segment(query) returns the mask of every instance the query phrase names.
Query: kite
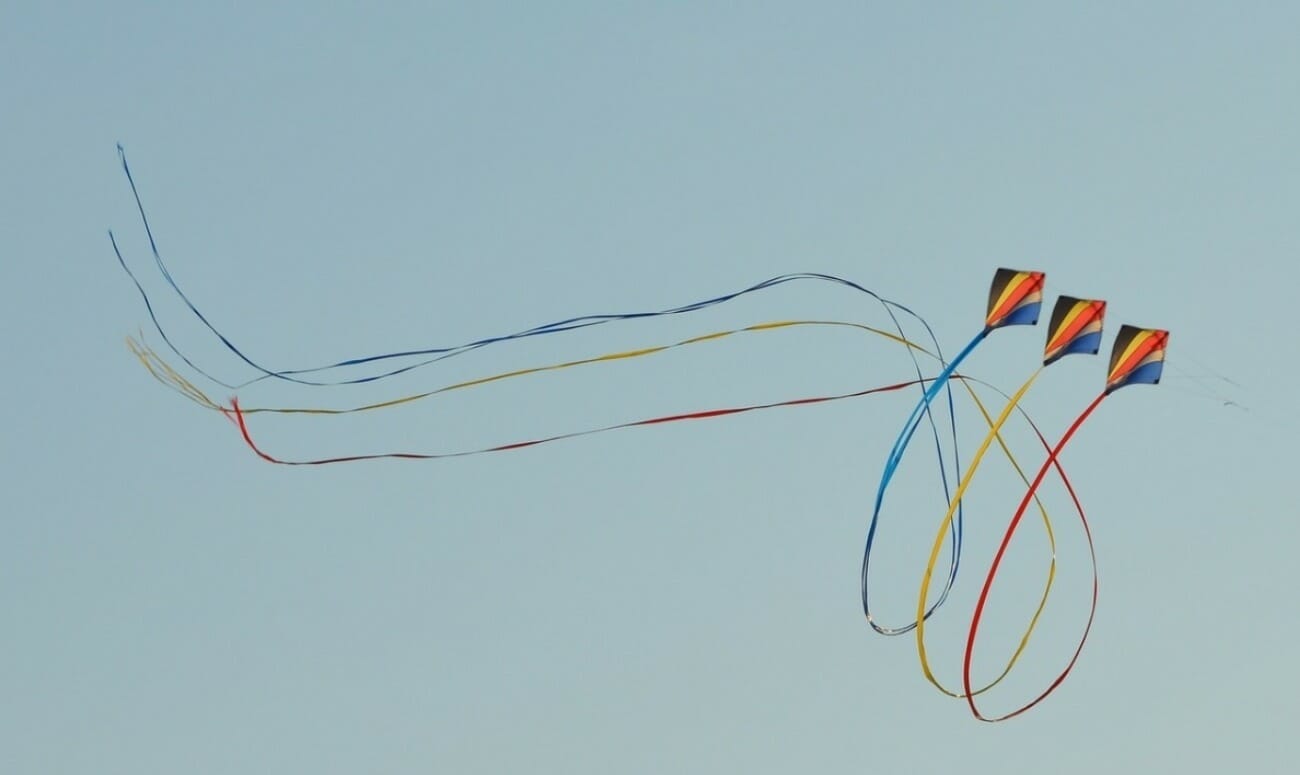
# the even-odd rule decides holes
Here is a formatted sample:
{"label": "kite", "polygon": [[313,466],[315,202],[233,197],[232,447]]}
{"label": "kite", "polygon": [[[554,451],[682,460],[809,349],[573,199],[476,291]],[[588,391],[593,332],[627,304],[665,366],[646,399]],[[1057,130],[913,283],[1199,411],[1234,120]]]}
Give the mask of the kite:
{"label": "kite", "polygon": [[[928,617],[944,603],[956,579],[960,562],[962,527],[960,497],[951,500],[958,510],[958,518],[952,523],[953,541],[947,581],[935,604],[928,610],[921,612],[916,620],[897,627],[884,626],[877,623],[871,611],[868,580],[871,557],[885,494],[924,412],[928,414],[931,401],[946,384],[959,365],[996,329],[1007,326],[1036,324],[1041,306],[1045,276],[1043,272],[1019,271],[1003,268],[997,270],[991,287],[985,326],[942,370],[926,390],[906,421],[889,454],[878,487],[868,529],[861,570],[861,594],[863,611],[868,623],[876,632],[887,635],[905,634],[915,628],[921,620]],[[949,500],[946,475],[943,480],[946,500]]]}
{"label": "kite", "polygon": [[[1105,301],[1060,296],[1056,304],[1049,324],[1043,362],[1010,397],[971,459],[956,489],[951,503],[938,529],[921,581],[917,607],[916,645],[923,674],[932,685],[946,695],[957,698],[966,697],[943,686],[935,676],[928,659],[925,644],[925,612],[932,576],[945,536],[954,520],[954,514],[993,440],[1001,440],[998,433],[1043,371],[1065,355],[1075,353],[1096,354],[1100,347]],[[1056,540],[1046,508],[1034,495],[1046,529],[1051,556],[1046,583],[1038,605],[1019,643],[1003,670],[993,681],[978,689],[966,688],[967,693],[978,695],[998,684],[1010,671],[1023,652],[1048,600],[1056,572]],[[1086,528],[1086,517],[1069,479],[1057,464],[1057,469]],[[1028,488],[1031,482],[1017,465],[1016,471]],[[1050,452],[1050,444],[1040,435],[1045,451]],[[1095,581],[1096,569],[1094,561],[1093,572]]]}
{"label": "kite", "polygon": [[1053,447],[1026,491],[1007,528],[989,569],[972,616],[963,659],[963,686],[968,704],[973,715],[982,721],[1003,721],[1022,714],[1043,700],[1063,682],[1077,661],[1091,628],[1097,604],[1097,582],[1091,532],[1085,519],[1083,525],[1087,535],[1094,568],[1090,613],[1079,644],[1063,670],[1042,693],[1021,707],[999,716],[987,717],[980,712],[971,690],[971,664],[975,641],[988,596],[1007,548],[1020,523],[1029,501],[1033,498],[1049,467],[1056,463],[1060,454],[1078,430],[1109,395],[1125,386],[1140,384],[1159,384],[1169,335],[1167,330],[1138,328],[1130,325],[1123,325],[1114,342],[1105,388],[1076,418]]}
{"label": "kite", "polygon": [[[1090,632],[1097,605],[1097,564],[1090,527],[1077,493],[1059,460],[1060,453],[1107,396],[1125,386],[1160,382],[1168,339],[1168,331],[1123,325],[1114,342],[1104,389],[1052,444],[1021,404],[1045,370],[1069,354],[1097,354],[1101,348],[1106,301],[1059,296],[1048,324],[1042,362],[1018,389],[1009,393],[960,369],[995,329],[1037,325],[1044,298],[1045,273],[1001,268],[994,272],[982,329],[948,361],[929,323],[910,308],[843,277],[813,272],[788,273],[685,304],[648,310],[571,315],[529,328],[472,339],[453,345],[439,344],[343,357],[321,365],[270,365],[234,342],[191,300],[164,261],[122,146],[118,151],[158,276],[189,313],[253,376],[224,380],[186,355],[160,318],[145,285],[127,260],[113,231],[108,234],[116,260],[137,291],[156,334],[193,375],[174,367],[140,335],[127,338],[128,347],[154,380],[233,423],[244,445],[261,460],[281,465],[315,466],[387,459],[432,460],[526,449],[600,433],[726,417],[774,409],[816,405],[913,389],[920,395],[887,452],[870,513],[860,574],[862,611],[874,632],[891,636],[913,632],[923,677],[947,696],[965,700],[977,720],[1001,721],[1023,714],[1058,688],[1078,659]],[[907,350],[911,373],[872,386],[825,394],[660,414],[646,413],[635,419],[444,451],[353,452],[293,458],[275,454],[254,439],[249,419],[260,414],[292,415],[307,418],[391,410],[450,393],[561,370],[581,371],[605,364],[646,358],[680,348],[708,345],[773,331],[808,332],[833,329],[856,330]],[[348,406],[324,406],[308,399],[297,405],[246,405],[233,395],[226,403],[209,397],[201,380],[234,392],[271,380],[304,395],[314,388],[345,385],[387,385],[385,381],[470,352],[512,341],[534,340],[601,325],[686,315],[787,284],[806,281],[838,285],[870,297],[887,315],[892,328],[881,328],[854,321],[815,319],[779,319],[718,330],[662,344],[619,349],[595,355],[519,367]],[[1091,560],[1092,596],[1086,626],[1069,662],[1045,690],[1025,704],[1003,715],[985,715],[975,699],[1007,677],[1017,664],[1049,600],[1057,572],[1057,538],[1048,510],[1037,492],[1050,468],[1064,485],[1083,528]],[[879,623],[871,607],[868,578],[886,494],[922,422],[928,425],[946,507],[922,573],[914,621],[886,625]],[[930,664],[926,648],[926,624],[948,599],[958,580],[965,529],[963,498],[995,440],[1024,485],[1024,493],[1005,530],[972,613],[963,655],[961,691],[943,686]],[[1032,501],[1042,518],[1050,555],[1041,597],[1013,653],[993,680],[976,688],[971,677],[972,656],[986,604],[1006,550]],[[1033,478],[1026,474],[1002,433],[1013,414],[1025,419],[1046,456]],[[967,395],[988,428],[963,469],[961,464],[954,386]],[[947,569],[941,590],[929,601],[944,543],[948,543]],[[999,394],[1006,401],[999,413],[990,412],[976,386]],[[925,343],[910,340],[902,323],[905,318],[925,329]]]}

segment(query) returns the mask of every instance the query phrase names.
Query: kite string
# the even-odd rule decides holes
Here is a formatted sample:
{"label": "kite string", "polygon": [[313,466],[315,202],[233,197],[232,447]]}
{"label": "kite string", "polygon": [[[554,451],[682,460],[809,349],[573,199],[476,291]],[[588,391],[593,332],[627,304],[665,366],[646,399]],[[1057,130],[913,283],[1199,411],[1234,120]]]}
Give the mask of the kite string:
{"label": "kite string", "polygon": [[1198,389],[1190,390],[1180,386],[1168,385],[1170,389],[1203,399],[1212,400],[1220,403],[1224,406],[1236,407],[1244,411],[1249,411],[1248,407],[1230,396],[1227,392],[1216,389],[1211,386],[1210,382],[1219,382],[1238,389],[1244,389],[1241,384],[1204,367],[1202,373],[1195,373],[1179,366],[1174,362],[1166,359],[1164,368],[1180,372],[1172,376],[1167,374],[1163,376],[1164,381],[1185,380],[1192,382]]}

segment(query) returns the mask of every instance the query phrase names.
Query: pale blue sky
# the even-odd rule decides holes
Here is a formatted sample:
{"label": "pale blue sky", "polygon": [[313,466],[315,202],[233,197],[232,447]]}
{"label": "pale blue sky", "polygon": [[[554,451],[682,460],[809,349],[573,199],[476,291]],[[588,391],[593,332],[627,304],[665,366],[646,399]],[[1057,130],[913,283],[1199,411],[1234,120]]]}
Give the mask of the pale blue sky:
{"label": "pale blue sky", "polygon": [[[1292,549],[1299,537],[1287,467],[1298,430],[1291,311],[1300,238],[1300,10],[1289,4],[999,4],[996,9],[882,9],[853,4],[249,4],[245,7],[19,2],[0,11],[0,271],[6,338],[5,509],[0,524],[0,771],[17,773],[480,772],[1219,772],[1297,760]],[[1103,596],[1090,643],[1070,680],[1038,709],[1003,726],[982,725],[920,678],[912,640],[873,635],[858,610],[857,567],[879,469],[912,397],[896,396],[623,433],[470,460],[285,469],[252,458],[225,422],[152,383],[121,342],[148,319],[106,240],[111,227],[193,357],[230,380],[252,377],[162,291],[114,151],[124,143],[176,278],[232,337],[272,365],[293,367],[379,350],[461,342],[575,314],[674,306],[795,270],[838,273],[914,307],[952,353],[979,329],[989,277],[999,265],[1046,270],[1050,291],[1109,300],[1109,340],[1121,322],[1171,329],[1169,381],[1116,394],[1065,456],[1097,535]],[[674,411],[848,390],[906,378],[907,362],[886,344],[840,331],[759,334],[613,367],[503,384],[389,417],[328,421],[258,420],[263,441],[288,456],[402,449],[438,451]],[[263,385],[241,399],[293,403],[343,401],[772,319],[807,316],[883,323],[880,308],[842,289],[789,285],[689,319],[634,324],[505,346],[367,390],[325,393]],[[942,510],[922,448],[906,460],[882,540],[881,608],[897,620],[913,608],[922,560]],[[968,560],[933,647],[949,679],[974,590],[1019,492],[1002,463],[970,495]],[[1082,616],[1079,533],[1055,489],[1061,536],[1061,591],[996,710],[1040,686],[1068,654]],[[1046,375],[1026,403],[1050,436],[1059,433],[1103,383],[1102,359],[1069,358]],[[1042,329],[1000,331],[971,359],[969,371],[1011,390],[1035,367]],[[1005,600],[1030,599],[1041,580],[1041,537],[1028,532],[1007,574]],[[994,616],[990,643],[1014,639],[1018,613]],[[1174,379],[1209,368],[1241,384]],[[981,435],[964,409],[966,455]]]}

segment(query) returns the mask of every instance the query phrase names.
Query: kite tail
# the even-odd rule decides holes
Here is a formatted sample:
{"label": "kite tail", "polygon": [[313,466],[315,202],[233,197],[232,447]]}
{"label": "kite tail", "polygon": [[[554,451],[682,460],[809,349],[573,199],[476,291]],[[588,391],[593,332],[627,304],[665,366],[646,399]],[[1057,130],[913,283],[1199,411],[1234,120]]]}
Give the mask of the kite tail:
{"label": "kite tail", "polygon": [[[853,281],[832,275],[812,272],[792,273],[776,276],[737,291],[666,309],[623,313],[594,314],[571,317],[508,334],[493,336],[454,346],[420,348],[348,358],[320,366],[292,369],[273,369],[263,365],[247,354],[209,320],[176,281],[161,255],[123,147],[119,143],[117,150],[123,171],[128,181],[155,265],[168,286],[207,330],[216,337],[229,352],[260,375],[241,383],[226,382],[199,368],[175,346],[155,316],[148,296],[123,259],[111,230],[109,235],[119,262],[135,284],[150,311],[150,317],[156,329],[174,353],[206,378],[229,390],[239,390],[257,382],[272,378],[309,386],[321,386],[368,383],[403,373],[492,344],[572,330],[611,322],[679,315],[702,310],[760,291],[793,281],[808,280],[831,282],[866,294],[883,305],[903,336],[895,311],[909,315],[919,321],[938,347],[932,330],[925,320],[906,306],[890,300]],[[382,372],[348,379],[330,380],[303,379],[303,375],[406,358],[436,356]]]}
{"label": "kite tail", "polygon": [[[980,408],[989,424],[989,431],[976,451],[960,481],[938,530],[922,578],[917,605],[916,642],[921,667],[926,679],[942,693],[955,698],[966,696],[945,688],[932,673],[925,646],[925,610],[933,573],[946,535],[949,531],[959,504],[993,441],[997,441],[1027,485],[1029,481],[1002,439],[1000,430],[1019,405],[1020,401],[1043,371],[1044,367],[1035,371],[1009,399],[996,420],[992,419],[980,403]],[[1001,673],[992,682],[972,693],[978,695],[998,684],[1008,675],[1024,650],[1046,604],[1054,581],[1055,571],[1055,540],[1049,516],[1040,503],[1052,555],[1045,586],[1039,605],[1021,639],[1019,646],[1012,655]],[[1046,449],[1050,449],[1046,441],[1040,436]]]}
{"label": "kite tail", "polygon": [[261,449],[253,439],[246,423],[246,411],[241,409],[236,398],[232,398],[230,408],[222,411],[234,420],[246,445],[260,458],[270,463],[295,466],[311,466],[384,459],[429,460],[444,459],[515,450],[543,444],[622,429],[693,420],[709,419],[775,408],[805,406],[900,390],[920,384],[917,379],[841,394],[803,398],[767,403],[667,415],[595,428],[475,449],[443,453],[412,453],[402,452],[367,454],[300,460],[289,460],[276,457]]}
{"label": "kite tail", "polygon": [[[913,410],[892,448],[880,480],[866,539],[861,574],[861,588],[863,611],[868,623],[876,632],[887,635],[905,634],[917,626],[915,621],[899,627],[889,627],[878,624],[870,610],[868,581],[870,560],[885,493],[918,426],[923,413],[928,415],[934,398],[947,384],[959,365],[970,355],[992,330],[986,327],[963,348],[932,381]],[[957,518],[953,523],[953,543],[948,577],[944,588],[935,604],[922,614],[922,618],[927,618],[944,603],[955,581],[960,557],[962,512],[959,498],[949,498],[945,486],[945,501],[957,503]]]}
{"label": "kite tail", "polygon": [[[982,721],[995,722],[1010,719],[1023,713],[1038,704],[1061,684],[1075,665],[1085,643],[1095,615],[1098,583],[1095,567],[1095,554],[1090,530],[1085,518],[1083,524],[1088,537],[1089,550],[1093,560],[1094,569],[1091,610],[1081,639],[1065,668],[1043,692],[1026,705],[1001,716],[987,717],[980,712],[971,693],[971,667],[974,644],[987,600],[1001,562],[1031,498],[1035,495],[1049,467],[1057,463],[1058,457],[1076,432],[1105,399],[1110,391],[1104,391],[1095,398],[1073,422],[1050,452],[1026,492],[1012,518],[991,564],[972,617],[963,659],[963,684],[968,704],[974,716]],[[1074,490],[1070,488],[1071,498],[1075,497]]]}

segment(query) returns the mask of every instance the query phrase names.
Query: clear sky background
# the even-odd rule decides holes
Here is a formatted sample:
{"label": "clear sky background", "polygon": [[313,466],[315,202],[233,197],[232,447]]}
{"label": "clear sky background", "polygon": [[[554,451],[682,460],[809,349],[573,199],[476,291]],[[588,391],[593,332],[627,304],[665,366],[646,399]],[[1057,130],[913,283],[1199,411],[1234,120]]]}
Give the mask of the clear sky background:
{"label": "clear sky background", "polygon": [[[0,575],[0,771],[15,773],[482,772],[1220,772],[1296,762],[1295,505],[1291,468],[1297,424],[1292,308],[1300,249],[1300,9],[1285,3],[1006,4],[900,10],[859,4],[357,3],[211,5],[17,2],[0,11],[0,277],[6,353]],[[823,271],[851,278],[924,314],[950,354],[979,330],[991,273],[1000,265],[1046,270],[1049,291],[1109,300],[1107,348],[1120,322],[1171,329],[1168,380],[1109,399],[1064,456],[1096,531],[1102,594],[1092,638],[1071,678],[1035,711],[1003,725],[983,725],[921,678],[912,640],[874,635],[859,611],[857,575],[872,495],[888,448],[915,395],[899,395],[600,436],[519,452],[449,461],[285,469],[254,459],[225,421],[153,383],[121,343],[149,319],[107,242],[112,227],[182,349],[227,381],[255,376],[194,322],[158,278],[114,150],[124,143],[176,280],[234,341],[273,367],[307,366],[368,352],[461,342],[581,313],[654,309],[714,296],[787,271]],[[754,334],[627,363],[507,382],[375,418],[254,421],[261,442],[284,456],[462,448],[669,412],[850,390],[907,378],[909,361],[883,340],[839,330]],[[495,348],[360,391],[262,385],[239,394],[247,403],[339,404],[436,386],[457,379],[786,317],[821,317],[887,325],[878,304],[843,289],[801,283],[683,319],[626,324]],[[906,622],[942,505],[925,445],[916,446],[888,503],[877,586],[882,617]],[[1018,669],[987,705],[1008,710],[1046,684],[1068,656],[1086,615],[1084,543],[1058,484],[1045,489],[1059,523],[1060,588]],[[952,683],[974,591],[1020,491],[1007,464],[993,458],[969,496],[968,549],[956,592],[932,628],[937,670]],[[1028,525],[1015,545],[976,664],[986,670],[1016,637],[1044,576],[1042,530]],[[1057,436],[1102,385],[1105,358],[1072,358],[1051,369],[1025,402],[1048,436]],[[1010,390],[1035,368],[1042,327],[998,331],[963,369]],[[964,456],[979,440],[978,417],[962,408]],[[1038,464],[1021,426],[1011,433],[1026,466]]]}

